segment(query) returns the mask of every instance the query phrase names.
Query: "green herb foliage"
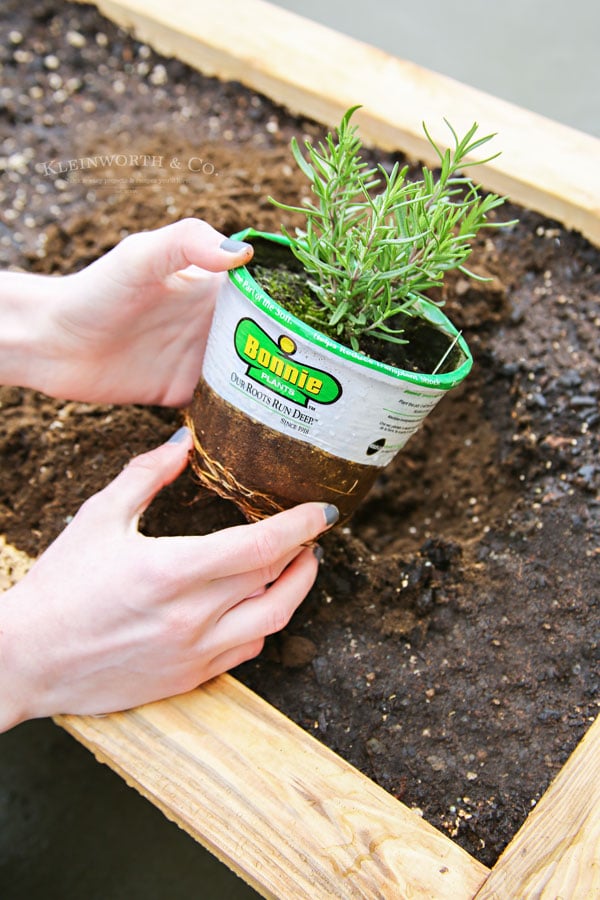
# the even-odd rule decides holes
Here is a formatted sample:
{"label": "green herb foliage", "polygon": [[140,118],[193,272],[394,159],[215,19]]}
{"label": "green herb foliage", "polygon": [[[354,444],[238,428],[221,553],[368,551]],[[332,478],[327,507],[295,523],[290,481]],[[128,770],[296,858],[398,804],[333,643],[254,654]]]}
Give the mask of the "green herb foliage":
{"label": "green herb foliage", "polygon": [[[358,106],[347,110],[335,135],[329,133],[324,143],[304,142],[308,158],[304,157],[295,138],[291,144],[294,159],[311,184],[312,198],[302,207],[290,206],[269,198],[278,208],[305,215],[305,226],[293,236],[282,229],[291,242],[291,249],[308,274],[315,304],[305,317],[308,323],[358,350],[361,336],[371,336],[403,344],[400,314],[418,315],[417,301],[442,282],[445,272],[455,268],[471,278],[479,278],[464,266],[479,230],[506,224],[487,220],[488,213],[506,199],[493,194],[481,196],[472,180],[459,172],[471,154],[495,136],[476,137],[476,122],[461,139],[447,121],[454,147],[442,151],[423,124],[424,131],[440,162],[437,175],[423,166],[421,180],[407,180],[409,167],[395,164],[389,173],[380,165],[371,169],[361,156],[362,142],[351,119]],[[500,154],[469,162],[470,166],[488,162]]]}

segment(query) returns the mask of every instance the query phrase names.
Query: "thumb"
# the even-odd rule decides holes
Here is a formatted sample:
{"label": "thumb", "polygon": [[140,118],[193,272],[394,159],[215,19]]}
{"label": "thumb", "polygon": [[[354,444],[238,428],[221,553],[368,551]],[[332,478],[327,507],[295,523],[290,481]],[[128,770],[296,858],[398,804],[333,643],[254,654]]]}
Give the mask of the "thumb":
{"label": "thumb", "polygon": [[132,276],[146,283],[151,279],[159,281],[174,273],[193,265],[212,272],[218,272],[246,264],[252,258],[253,248],[251,244],[227,238],[202,219],[187,218],[155,230],[131,235],[119,244],[116,250],[126,255],[127,268]]}
{"label": "thumb", "polygon": [[161,489],[172,482],[186,467],[193,442],[190,430],[186,427],[182,427],[164,444],[148,452],[134,457],[116,478],[100,493],[124,519],[124,524],[137,526],[138,519]]}

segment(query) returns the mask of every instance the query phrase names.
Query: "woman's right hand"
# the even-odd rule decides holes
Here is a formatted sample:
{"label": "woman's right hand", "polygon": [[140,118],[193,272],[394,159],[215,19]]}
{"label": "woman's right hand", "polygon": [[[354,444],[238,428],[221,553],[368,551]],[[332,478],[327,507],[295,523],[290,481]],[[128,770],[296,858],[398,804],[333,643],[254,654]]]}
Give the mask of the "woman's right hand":
{"label": "woman's right hand", "polygon": [[310,544],[337,519],[337,508],[321,503],[306,503],[254,524],[238,526],[205,536],[147,538],[138,531],[138,519],[161,488],[175,479],[185,467],[192,444],[191,434],[184,427],[166,444],[133,459],[114,481],[84,504],[70,524],[34,565],[27,576],[0,599],[0,731],[27,719],[63,713],[97,714],[121,710],[186,691],[260,653],[266,636],[284,628],[316,578],[318,559]]}

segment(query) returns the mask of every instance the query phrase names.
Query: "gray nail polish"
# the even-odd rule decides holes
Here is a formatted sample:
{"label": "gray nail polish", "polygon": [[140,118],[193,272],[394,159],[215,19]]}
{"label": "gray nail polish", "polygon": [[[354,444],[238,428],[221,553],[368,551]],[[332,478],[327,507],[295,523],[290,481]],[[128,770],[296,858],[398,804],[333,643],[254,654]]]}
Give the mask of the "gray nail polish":
{"label": "gray nail polish", "polygon": [[324,552],[321,546],[317,545],[316,545],[312,548],[313,550],[313,554],[319,563],[323,560],[324,556]]}
{"label": "gray nail polish", "polygon": [[235,254],[247,251],[252,249],[252,246],[248,243],[228,238],[225,238],[220,245],[221,249]]}
{"label": "gray nail polish", "polygon": [[189,434],[189,430],[186,426],[182,426],[169,438],[168,443],[180,443],[184,441]]}
{"label": "gray nail polish", "polygon": [[339,518],[339,510],[335,505],[331,504],[327,504],[324,508],[324,513],[326,524],[327,526],[331,526],[337,522]]}

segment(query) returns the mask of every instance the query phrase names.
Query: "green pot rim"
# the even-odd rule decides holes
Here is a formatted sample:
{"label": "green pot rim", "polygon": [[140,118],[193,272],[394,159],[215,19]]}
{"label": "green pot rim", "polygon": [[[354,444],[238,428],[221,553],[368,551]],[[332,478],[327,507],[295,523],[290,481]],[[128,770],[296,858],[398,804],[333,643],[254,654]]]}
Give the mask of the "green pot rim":
{"label": "green pot rim", "polygon": [[[326,336],[280,306],[256,281],[246,267],[242,266],[229,271],[229,278],[247,299],[280,325],[313,344],[343,359],[388,376],[419,385],[441,389],[449,389],[462,382],[471,371],[473,360],[469,347],[463,337],[444,313],[434,304],[424,300],[417,301],[420,316],[452,338],[457,338],[457,343],[465,357],[460,366],[451,372],[438,375],[408,371],[370,358]],[[291,242],[285,235],[259,231],[249,227],[232,235],[232,239],[243,241],[249,238],[260,238],[289,247]]]}

